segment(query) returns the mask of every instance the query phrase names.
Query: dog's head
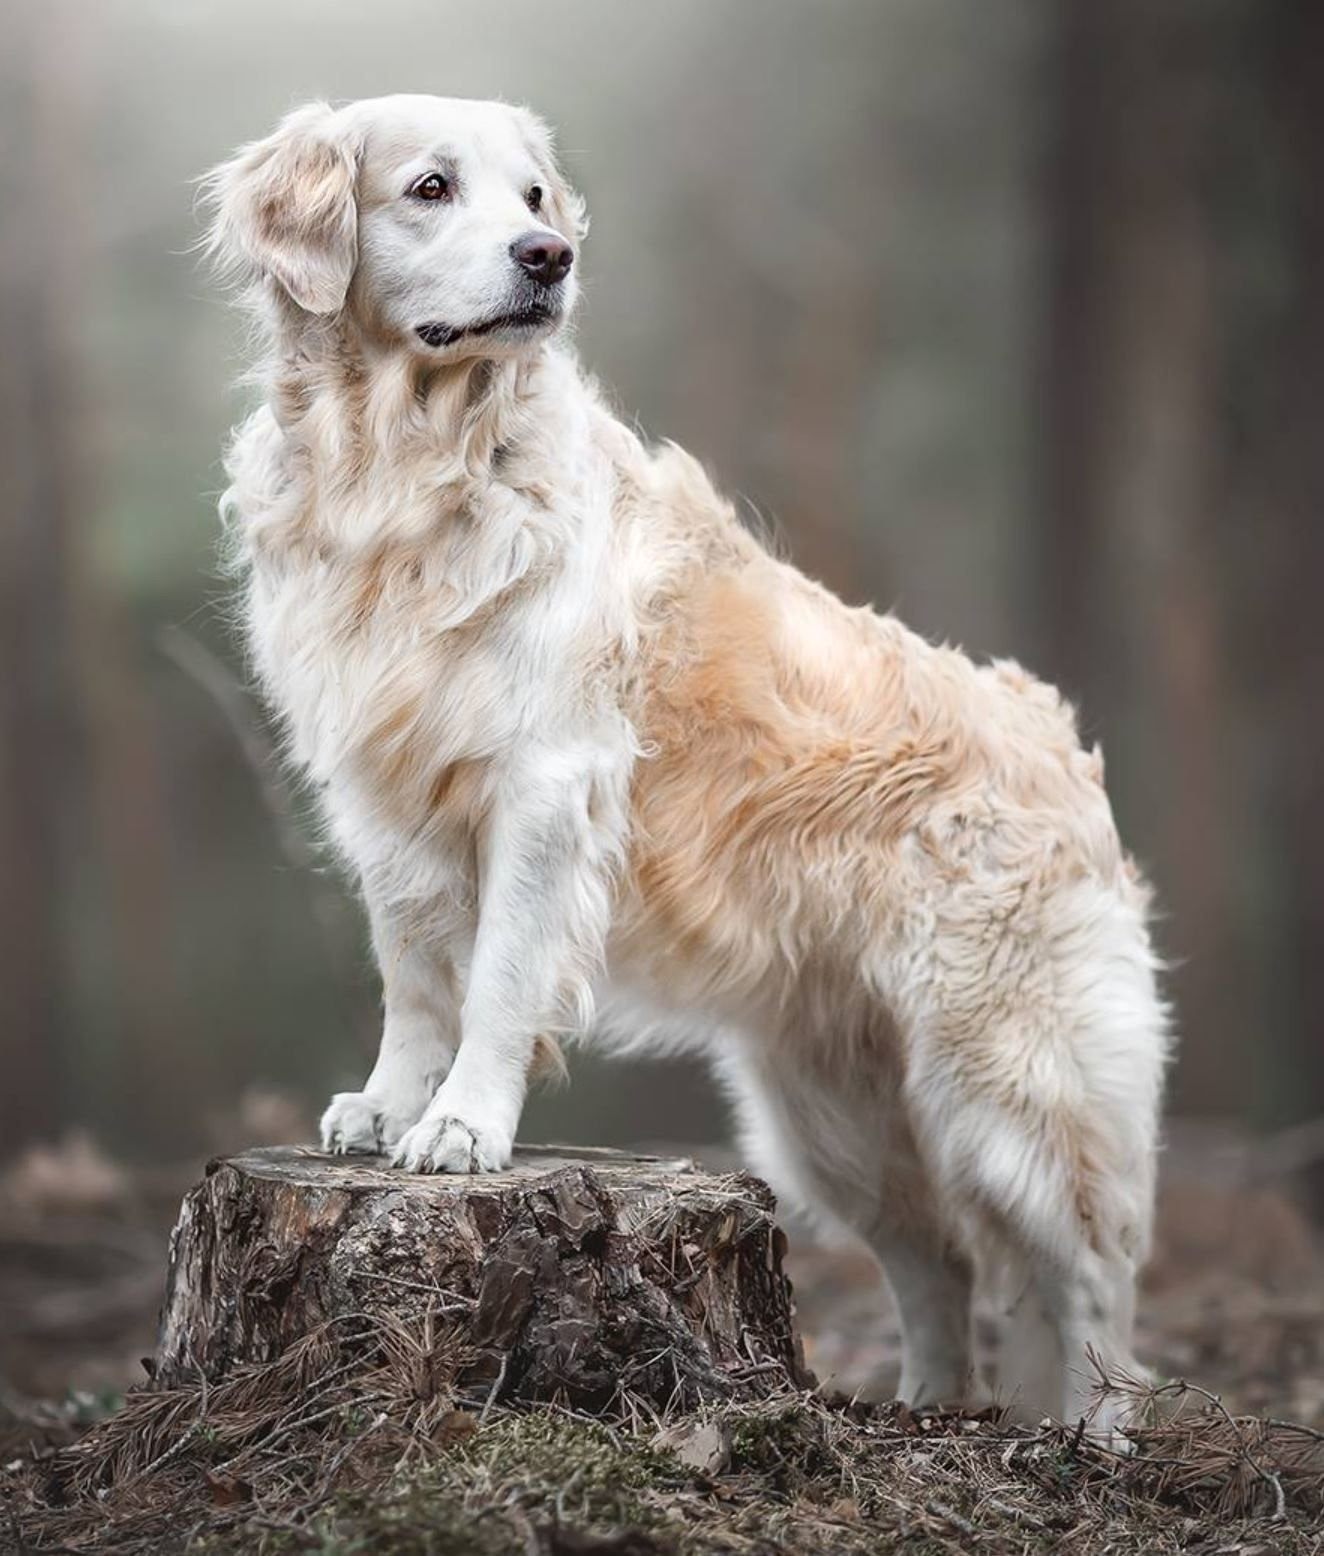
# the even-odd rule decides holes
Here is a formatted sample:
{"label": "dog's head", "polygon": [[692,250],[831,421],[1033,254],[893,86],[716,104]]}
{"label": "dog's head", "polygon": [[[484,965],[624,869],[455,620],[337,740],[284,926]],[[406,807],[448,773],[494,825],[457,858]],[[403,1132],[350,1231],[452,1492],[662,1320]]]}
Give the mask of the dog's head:
{"label": "dog's head", "polygon": [[361,101],[338,109],[316,102],[290,113],[269,137],[243,148],[211,176],[210,193],[215,213],[210,245],[228,269],[265,278],[309,315],[332,315],[348,308],[367,334],[437,360],[515,353],[560,327],[574,306],[576,249],[585,229],[582,204],[557,171],[547,128],[528,111],[495,103],[410,95]]}

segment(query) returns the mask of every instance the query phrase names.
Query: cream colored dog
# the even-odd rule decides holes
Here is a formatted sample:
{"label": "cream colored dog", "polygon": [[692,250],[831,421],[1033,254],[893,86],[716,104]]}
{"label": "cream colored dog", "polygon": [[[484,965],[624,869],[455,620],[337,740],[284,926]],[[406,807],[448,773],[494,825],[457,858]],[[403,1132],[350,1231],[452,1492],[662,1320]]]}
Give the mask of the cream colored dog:
{"label": "cream colored dog", "polygon": [[213,247],[245,282],[261,323],[263,404],[235,433],[222,509],[245,582],[244,611],[256,671],[366,900],[385,994],[380,1056],[362,1091],[334,1097],[321,1125],[329,1149],[388,1152],[408,1171],[485,1172],[508,1163],[531,1068],[543,1038],[595,1031],[625,1047],[651,1040],[702,1048],[732,1091],[753,1163],[784,1193],[855,1231],[881,1258],[905,1323],[901,1395],[914,1404],[970,1398],[973,1271],[1004,1276],[1009,1319],[999,1388],[1026,1408],[1076,1419],[1090,1405],[1090,1358],[1129,1367],[1134,1277],[1149,1237],[1165,1028],[1141,882],[1118,842],[1096,755],[1080,750],[1070,708],[1012,663],[979,666],[868,610],[851,610],[751,539],[690,457],[647,447],[605,407],[560,336],[574,304],[583,208],[557,172],[545,127],[527,112],[497,104],[407,96],[298,111],[215,173]]}

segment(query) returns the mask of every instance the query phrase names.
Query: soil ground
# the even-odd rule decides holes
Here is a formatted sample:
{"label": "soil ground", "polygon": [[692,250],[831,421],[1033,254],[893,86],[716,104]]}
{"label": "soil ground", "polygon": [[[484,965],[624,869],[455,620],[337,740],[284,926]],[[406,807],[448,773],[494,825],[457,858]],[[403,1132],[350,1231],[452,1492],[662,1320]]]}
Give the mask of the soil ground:
{"label": "soil ground", "polygon": [[[224,1397],[130,1393],[152,1348],[168,1228],[194,1170],[128,1171],[78,1139],[14,1165],[0,1184],[0,1550],[485,1552],[854,1551],[1199,1551],[1240,1556],[1324,1552],[1324,1247],[1287,1183],[1266,1180],[1253,1147],[1224,1133],[1175,1127],[1165,1166],[1156,1255],[1144,1281],[1138,1352],[1163,1380],[1187,1380],[1196,1389],[1167,1388],[1164,1414],[1178,1413],[1126,1458],[1101,1452],[1057,1428],[1018,1432],[990,1418],[916,1418],[892,1405],[870,1406],[895,1383],[899,1334],[877,1270],[858,1250],[829,1247],[792,1222],[790,1263],[808,1361],[822,1387],[658,1421],[629,1411],[600,1423],[554,1410],[519,1414],[452,1397],[433,1381],[422,1398],[411,1337],[321,1338],[306,1357],[242,1380]],[[298,1138],[305,1125],[279,1098],[255,1098],[217,1146]]]}

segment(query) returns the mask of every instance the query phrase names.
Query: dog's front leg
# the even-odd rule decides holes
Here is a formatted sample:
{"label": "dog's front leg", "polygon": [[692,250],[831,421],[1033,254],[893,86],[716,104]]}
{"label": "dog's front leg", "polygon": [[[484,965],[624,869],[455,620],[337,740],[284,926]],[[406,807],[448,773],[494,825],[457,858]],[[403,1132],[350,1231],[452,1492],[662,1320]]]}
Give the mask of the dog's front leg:
{"label": "dog's front leg", "polygon": [[619,815],[625,780],[591,758],[554,753],[523,767],[517,779],[504,786],[479,843],[479,918],[469,978],[461,1010],[461,1043],[452,1068],[419,1122],[400,1139],[393,1160],[412,1171],[494,1172],[509,1164],[538,1034],[580,1026],[587,1020],[590,984],[599,962],[608,920],[617,835],[611,820]]}
{"label": "dog's front leg", "polygon": [[459,1040],[459,985],[463,959],[457,956],[462,940],[439,902],[400,911],[369,888],[364,891],[372,928],[373,946],[382,980],[384,1021],[377,1061],[362,1091],[336,1093],[320,1121],[323,1149],[339,1153],[392,1151],[406,1131],[420,1119],[451,1065]]}

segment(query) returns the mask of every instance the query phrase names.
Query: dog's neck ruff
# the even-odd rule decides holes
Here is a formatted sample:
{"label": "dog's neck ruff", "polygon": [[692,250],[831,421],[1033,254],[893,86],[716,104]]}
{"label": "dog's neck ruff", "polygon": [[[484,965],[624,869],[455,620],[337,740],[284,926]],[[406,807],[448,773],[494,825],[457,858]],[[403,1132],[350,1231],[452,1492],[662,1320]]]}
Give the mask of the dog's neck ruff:
{"label": "dog's neck ruff", "polygon": [[591,400],[572,355],[546,342],[516,357],[433,367],[406,353],[376,351],[338,321],[312,321],[296,335],[279,332],[265,373],[267,401],[238,432],[227,463],[233,483],[221,505],[230,527],[233,560],[240,573],[275,575],[308,568],[355,571],[384,561],[428,571],[445,603],[430,623],[437,631],[464,624],[525,580],[542,575],[568,553],[584,520],[582,505],[566,500],[591,439]]}
{"label": "dog's neck ruff", "polygon": [[490,475],[499,450],[508,451],[529,428],[549,365],[550,348],[543,344],[518,357],[499,359],[476,357],[438,367],[403,351],[384,351],[356,338],[350,327],[341,324],[330,332],[319,351],[303,336],[278,356],[269,375],[270,404],[291,448],[307,454],[321,482],[334,492],[368,482],[383,471],[416,473],[430,459],[432,487],[444,494]]}

